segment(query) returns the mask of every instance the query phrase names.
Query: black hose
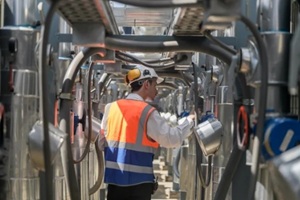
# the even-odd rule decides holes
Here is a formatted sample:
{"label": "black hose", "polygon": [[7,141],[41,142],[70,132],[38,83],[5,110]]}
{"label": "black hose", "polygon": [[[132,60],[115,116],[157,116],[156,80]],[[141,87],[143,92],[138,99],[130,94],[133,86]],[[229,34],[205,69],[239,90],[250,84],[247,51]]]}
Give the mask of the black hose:
{"label": "black hose", "polygon": [[255,192],[258,173],[259,161],[261,149],[261,145],[264,131],[265,113],[267,101],[268,83],[268,61],[267,50],[264,42],[261,37],[259,32],[256,27],[247,17],[241,16],[241,21],[249,28],[253,35],[256,41],[258,47],[259,55],[261,66],[261,81],[258,106],[259,104],[258,113],[258,121],[254,141],[253,146],[253,150],[252,157],[253,155],[251,170],[250,186],[249,188],[248,199],[253,200]]}
{"label": "black hose", "polygon": [[218,45],[227,51],[228,51],[233,54],[235,54],[238,52],[235,49],[231,48],[226,44],[217,39],[211,35],[209,31],[204,31],[204,33],[203,33],[205,37],[206,37],[210,40]]}
{"label": "black hose", "polygon": [[[66,174],[65,175],[67,179],[69,190],[70,195],[72,200],[80,199],[79,188],[74,167],[73,157],[72,152],[72,148],[70,136],[70,125],[69,127],[70,119],[69,113],[72,103],[72,99],[66,99],[62,98],[60,101],[60,119],[59,128],[64,132],[68,133],[66,139],[65,144],[65,148],[67,159],[66,164],[65,162]],[[101,48],[88,48],[79,53],[78,53],[71,63],[65,75],[62,86],[62,94],[71,94],[73,86],[75,81],[76,75],[80,68],[89,57],[95,54],[100,53],[105,54],[105,50]]]}
{"label": "black hose", "polygon": [[235,145],[230,156],[224,171],[221,179],[219,183],[219,185],[215,194],[214,200],[225,200],[229,188],[232,180],[242,159],[241,159],[244,152],[243,150],[239,149],[240,148],[236,145]]}
{"label": "black hose", "polygon": [[97,156],[98,166],[98,175],[97,180],[93,186],[89,189],[89,195],[91,195],[95,193],[100,187],[102,182],[104,171],[104,163],[103,154],[98,145],[98,143],[99,137],[98,137],[95,143],[95,147]]}
{"label": "black hose", "polygon": [[42,38],[40,46],[39,72],[40,78],[40,112],[43,123],[44,140],[43,143],[44,158],[45,166],[45,181],[46,193],[45,197],[50,200],[54,200],[53,170],[51,161],[50,138],[49,134],[48,103],[48,97],[47,93],[48,89],[48,75],[46,69],[48,65],[47,60],[47,46],[49,41],[49,37],[52,19],[58,6],[60,2],[59,0],[52,2],[48,11],[45,18],[45,22],[41,29],[41,38]]}
{"label": "black hose", "polygon": [[231,61],[231,57],[235,55],[214,44],[211,41],[204,37],[170,36],[107,36],[105,39],[106,48],[116,50],[122,51],[143,52],[200,52],[208,54],[214,56],[229,65],[230,65]]}
{"label": "black hose", "polygon": [[88,114],[88,125],[89,123],[88,131],[88,135],[87,142],[85,146],[84,150],[82,154],[79,158],[80,159],[76,160],[74,158],[74,163],[80,163],[86,156],[89,153],[91,141],[92,129],[92,118],[91,120],[92,112],[92,108],[91,103],[92,105],[91,98],[91,80],[93,68],[94,63],[92,62],[91,62],[89,67],[88,76],[87,98],[88,106],[87,112]]}
{"label": "black hose", "polygon": [[150,0],[113,0],[116,2],[139,7],[154,8],[164,8],[183,7],[188,7],[203,6],[203,0],[199,0],[195,2],[194,1],[186,3],[177,3],[173,0],[154,0],[148,1]]}

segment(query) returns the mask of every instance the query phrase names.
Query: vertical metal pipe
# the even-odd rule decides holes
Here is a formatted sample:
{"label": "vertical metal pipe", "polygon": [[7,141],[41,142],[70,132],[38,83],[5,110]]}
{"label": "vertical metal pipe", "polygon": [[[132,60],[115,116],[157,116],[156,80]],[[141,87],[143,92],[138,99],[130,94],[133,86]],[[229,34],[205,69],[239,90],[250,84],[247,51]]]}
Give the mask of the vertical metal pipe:
{"label": "vertical metal pipe", "polygon": [[[2,98],[9,109],[11,106],[10,119],[10,128],[9,133],[11,142],[9,150],[9,157],[14,159],[9,159],[9,180],[8,197],[13,200],[22,199],[39,199],[39,182],[38,171],[34,169],[28,156],[28,148],[27,143],[28,135],[33,125],[38,118],[38,101],[39,97],[38,90],[38,76],[35,53],[33,50],[35,49],[37,38],[37,33],[34,29],[28,28],[5,28],[0,29],[0,44],[4,59],[4,66],[1,67],[1,74],[5,83],[1,95]],[[8,82],[12,83],[10,87],[8,87]]]}
{"label": "vertical metal pipe", "polygon": [[35,16],[37,8],[37,0],[14,0],[14,7],[13,11],[15,20],[15,25],[18,26],[31,26],[36,24],[36,16]]}
{"label": "vertical metal pipe", "polygon": [[259,8],[258,16],[257,18],[261,33],[262,32],[270,31],[277,32],[289,32],[290,28],[290,11],[291,1],[289,0],[260,0],[258,10]]}

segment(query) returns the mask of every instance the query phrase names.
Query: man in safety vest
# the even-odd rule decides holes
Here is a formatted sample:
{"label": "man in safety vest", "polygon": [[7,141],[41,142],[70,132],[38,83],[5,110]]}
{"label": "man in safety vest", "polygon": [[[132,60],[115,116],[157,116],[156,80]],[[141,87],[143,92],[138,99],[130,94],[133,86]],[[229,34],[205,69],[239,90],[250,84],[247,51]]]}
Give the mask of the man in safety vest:
{"label": "man in safety vest", "polygon": [[159,114],[155,108],[145,102],[146,98],[154,99],[157,94],[156,85],[164,81],[156,73],[153,69],[142,66],[139,66],[134,69],[130,70],[126,76],[127,81],[130,85],[132,90],[126,99],[121,99],[106,105],[101,127],[102,127],[101,133],[105,135],[106,140],[104,149],[105,157],[105,169],[104,182],[108,184],[107,200],[150,200],[154,185],[155,180],[153,170],[153,160],[155,152],[159,145],[169,148],[180,146],[185,138],[189,136],[194,125],[194,115],[187,116],[181,125],[172,128]]}

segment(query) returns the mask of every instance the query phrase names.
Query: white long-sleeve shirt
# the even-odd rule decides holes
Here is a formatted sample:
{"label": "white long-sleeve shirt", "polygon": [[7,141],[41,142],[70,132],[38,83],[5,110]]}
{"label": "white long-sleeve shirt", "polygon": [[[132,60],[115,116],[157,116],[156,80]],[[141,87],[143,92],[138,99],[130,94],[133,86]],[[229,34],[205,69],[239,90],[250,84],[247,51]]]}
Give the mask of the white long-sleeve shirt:
{"label": "white long-sleeve shirt", "polygon": [[[191,130],[194,124],[193,120],[187,117],[181,124],[175,127],[171,127],[164,118],[161,117],[157,110],[154,110],[149,116],[147,124],[147,135],[161,145],[161,146],[169,148],[180,146],[185,138],[186,138],[191,134]],[[105,112],[102,121],[101,126],[104,131],[105,136],[107,132],[107,126],[106,128],[108,113],[111,104],[107,104],[105,107]],[[137,100],[144,101],[142,97],[137,94],[133,93],[132,93],[127,96],[127,99]]]}

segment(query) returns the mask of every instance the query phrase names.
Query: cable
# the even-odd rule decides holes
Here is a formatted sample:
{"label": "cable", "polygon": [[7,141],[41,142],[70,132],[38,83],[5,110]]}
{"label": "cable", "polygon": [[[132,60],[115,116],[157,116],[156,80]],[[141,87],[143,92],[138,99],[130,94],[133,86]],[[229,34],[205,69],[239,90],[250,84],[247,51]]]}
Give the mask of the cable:
{"label": "cable", "polygon": [[91,62],[89,67],[88,76],[88,85],[87,92],[88,110],[88,125],[89,123],[88,130],[88,135],[87,142],[86,144],[83,152],[79,159],[77,160],[74,159],[74,163],[80,163],[86,156],[89,153],[91,141],[92,129],[92,110],[91,103],[92,105],[91,98],[91,80],[94,63],[95,62]]}
{"label": "cable", "polygon": [[[76,174],[75,172],[72,151],[72,147],[71,143],[70,134],[67,134],[66,140],[63,144],[62,149],[62,159],[64,171],[66,177],[66,181],[70,196],[72,200],[79,200],[80,198],[78,182],[76,178]],[[62,94],[71,94],[72,90],[75,80],[77,74],[80,68],[89,57],[95,54],[100,54],[104,56],[106,52],[103,48],[87,48],[82,51],[78,53],[72,61],[65,74],[62,86]],[[60,109],[59,116],[60,114],[59,128],[66,133],[70,133],[70,128],[69,124],[70,118],[69,114],[72,103],[72,99],[60,98]]]}
{"label": "cable", "polygon": [[49,40],[50,30],[52,19],[54,15],[60,1],[57,0],[52,2],[45,18],[45,23],[41,29],[41,38],[42,38],[40,46],[39,68],[40,84],[39,90],[40,96],[40,118],[42,119],[43,123],[44,140],[43,143],[44,158],[45,166],[45,183],[46,193],[45,197],[50,200],[54,200],[54,196],[53,174],[53,170],[51,161],[51,157],[50,142],[49,135],[48,102],[48,97],[47,93],[48,89],[48,85],[47,72],[45,68],[48,66],[47,59],[47,47]]}
{"label": "cable", "polygon": [[241,16],[240,20],[249,28],[253,35],[256,41],[258,48],[259,52],[259,56],[261,64],[261,81],[258,106],[259,104],[258,115],[258,121],[254,140],[253,145],[252,162],[251,169],[251,175],[250,181],[249,192],[248,196],[249,200],[253,200],[255,192],[257,179],[258,174],[259,160],[261,149],[261,145],[264,131],[265,113],[267,101],[268,81],[268,63],[267,50],[263,40],[262,39],[259,32],[256,27],[249,19],[244,16]]}
{"label": "cable", "polygon": [[203,5],[203,1],[201,0],[199,0],[195,2],[195,0],[182,0],[182,2],[171,0],[150,0],[152,1],[146,0],[113,0],[116,2],[139,7],[156,8],[164,8],[183,7],[190,7],[201,6]]}
{"label": "cable", "polygon": [[233,54],[237,54],[237,51],[235,49],[231,48],[227,45],[219,40],[212,36],[209,31],[204,31],[204,36],[211,40],[211,41],[215,43],[227,51],[228,51]]}
{"label": "cable", "polygon": [[105,41],[106,48],[121,51],[144,52],[200,52],[208,54],[216,57],[224,62],[229,66],[231,62],[231,56],[235,55],[214,44],[209,40],[204,37],[188,36],[117,36],[106,36]]}

